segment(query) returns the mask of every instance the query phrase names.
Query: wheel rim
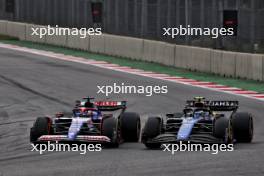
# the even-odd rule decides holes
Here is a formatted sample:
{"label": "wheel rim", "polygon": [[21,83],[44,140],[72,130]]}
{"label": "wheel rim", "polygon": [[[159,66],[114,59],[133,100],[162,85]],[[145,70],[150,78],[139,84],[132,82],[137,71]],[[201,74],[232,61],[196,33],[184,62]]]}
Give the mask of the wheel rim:
{"label": "wheel rim", "polygon": [[231,123],[229,120],[228,127],[226,129],[225,134],[225,138],[224,136],[225,143],[232,143],[233,141],[233,132]]}

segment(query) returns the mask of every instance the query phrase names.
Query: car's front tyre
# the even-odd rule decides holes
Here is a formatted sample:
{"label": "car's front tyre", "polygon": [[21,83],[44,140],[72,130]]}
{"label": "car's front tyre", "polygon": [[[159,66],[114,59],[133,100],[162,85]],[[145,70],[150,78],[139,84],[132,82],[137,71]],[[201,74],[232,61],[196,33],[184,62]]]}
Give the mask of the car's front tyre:
{"label": "car's front tyre", "polygon": [[116,119],[111,117],[109,118],[103,119],[102,126],[102,135],[106,136],[111,140],[110,143],[106,144],[106,147],[116,148],[119,147],[120,139],[120,126],[118,124]]}
{"label": "car's front tyre", "polygon": [[121,115],[122,136],[123,138],[126,142],[138,142],[140,137],[141,125],[140,117],[139,114],[131,112],[126,112]]}
{"label": "car's front tyre", "polygon": [[162,126],[162,119],[159,117],[149,117],[146,123],[142,134],[142,138],[141,138],[143,143],[144,143],[147,148],[152,149],[156,149],[161,147],[161,144],[159,143],[152,143],[148,141],[156,137],[161,134]]}
{"label": "car's front tyre", "polygon": [[47,117],[38,117],[35,122],[33,126],[30,130],[30,142],[35,143],[33,142],[37,142],[38,138],[43,135],[47,135],[51,133],[51,119]]}

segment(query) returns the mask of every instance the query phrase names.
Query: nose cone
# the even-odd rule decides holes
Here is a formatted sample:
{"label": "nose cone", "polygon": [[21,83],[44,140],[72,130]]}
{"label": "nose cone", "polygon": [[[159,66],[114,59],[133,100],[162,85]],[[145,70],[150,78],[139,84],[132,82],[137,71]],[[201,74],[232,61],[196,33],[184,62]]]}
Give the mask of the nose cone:
{"label": "nose cone", "polygon": [[73,140],[76,139],[77,136],[80,131],[80,130],[83,125],[84,121],[82,119],[78,118],[73,118],[71,124],[71,125],[68,132],[68,138],[69,140]]}
{"label": "nose cone", "polygon": [[178,134],[177,136],[177,140],[187,140],[189,136],[189,134]]}
{"label": "nose cone", "polygon": [[70,140],[74,140],[76,138],[77,134],[77,133],[72,132],[68,132],[68,139]]}
{"label": "nose cone", "polygon": [[177,136],[177,139],[180,140],[188,140],[188,138],[189,138],[192,131],[192,129],[194,125],[198,120],[199,119],[184,119],[182,122],[181,128],[180,126]]}

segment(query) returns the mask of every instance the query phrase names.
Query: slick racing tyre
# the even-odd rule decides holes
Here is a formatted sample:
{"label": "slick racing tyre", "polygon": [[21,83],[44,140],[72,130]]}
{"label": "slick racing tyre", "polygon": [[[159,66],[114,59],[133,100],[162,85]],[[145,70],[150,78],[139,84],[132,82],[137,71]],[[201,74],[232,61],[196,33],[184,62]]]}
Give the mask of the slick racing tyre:
{"label": "slick racing tyre", "polygon": [[234,134],[234,137],[237,142],[242,142],[249,143],[252,141],[253,137],[253,119],[251,115],[251,114],[244,112],[236,112],[232,117],[232,122]]}
{"label": "slick racing tyre", "polygon": [[111,141],[111,142],[106,144],[105,146],[108,147],[115,148],[119,147],[120,139],[120,126],[118,124],[116,119],[114,118],[107,118],[103,120],[102,125],[102,134],[103,136],[107,136]]}
{"label": "slick racing tyre", "polygon": [[161,134],[162,124],[162,119],[159,117],[149,117],[145,125],[142,135],[142,141],[145,145],[147,148],[152,149],[160,148],[161,144],[159,143],[152,143],[148,141],[156,137]]}
{"label": "slick racing tyre", "polygon": [[220,117],[218,118],[214,121],[213,134],[216,137],[220,139],[223,139],[224,141],[224,143],[233,143],[233,132],[231,122],[232,121],[228,118],[224,117]]}
{"label": "slick racing tyre", "polygon": [[122,135],[123,139],[127,142],[137,142],[139,141],[141,126],[140,118],[139,114],[131,112],[126,112],[121,115],[121,127]]}
{"label": "slick racing tyre", "polygon": [[51,134],[51,119],[47,117],[38,117],[35,122],[33,126],[30,131],[30,140],[32,143],[37,142],[37,140],[40,136],[45,135]]}

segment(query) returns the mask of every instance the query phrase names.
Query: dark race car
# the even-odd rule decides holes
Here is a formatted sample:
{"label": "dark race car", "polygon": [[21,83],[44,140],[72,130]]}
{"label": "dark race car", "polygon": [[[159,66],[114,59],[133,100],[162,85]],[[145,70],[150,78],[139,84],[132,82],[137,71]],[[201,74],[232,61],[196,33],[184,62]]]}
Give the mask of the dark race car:
{"label": "dark race car", "polygon": [[238,106],[238,101],[207,101],[202,97],[197,97],[193,100],[187,101],[186,106],[182,113],[167,114],[165,120],[160,117],[149,117],[143,130],[142,137],[142,141],[146,146],[148,148],[160,148],[161,144],[168,143],[188,142],[205,144],[243,142],[251,142],[253,137],[253,120],[252,115],[246,112],[237,112]]}
{"label": "dark race car", "polygon": [[125,112],[126,108],[126,101],[93,101],[93,98],[84,98],[80,101],[76,101],[76,105],[71,114],[57,113],[54,118],[48,117],[38,117],[35,122],[30,132],[30,140],[32,143],[52,141],[65,142],[76,142],[99,143],[103,143],[109,146],[114,147],[118,147],[120,143],[126,141],[137,142],[139,138],[141,126],[140,121],[140,117],[137,113],[129,112]]}

